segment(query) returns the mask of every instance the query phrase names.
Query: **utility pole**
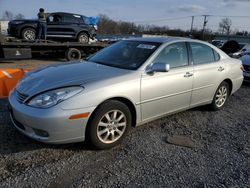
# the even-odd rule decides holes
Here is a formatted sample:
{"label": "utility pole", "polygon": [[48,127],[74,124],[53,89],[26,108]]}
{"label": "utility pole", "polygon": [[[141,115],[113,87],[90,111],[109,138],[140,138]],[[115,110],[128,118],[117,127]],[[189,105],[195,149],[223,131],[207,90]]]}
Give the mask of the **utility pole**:
{"label": "utility pole", "polygon": [[207,20],[208,15],[202,15],[204,16],[204,20],[202,32],[202,37],[204,41],[205,28],[207,24],[208,21]]}
{"label": "utility pole", "polygon": [[191,37],[192,36],[193,30],[194,17],[195,16],[192,16],[191,26],[190,33]]}

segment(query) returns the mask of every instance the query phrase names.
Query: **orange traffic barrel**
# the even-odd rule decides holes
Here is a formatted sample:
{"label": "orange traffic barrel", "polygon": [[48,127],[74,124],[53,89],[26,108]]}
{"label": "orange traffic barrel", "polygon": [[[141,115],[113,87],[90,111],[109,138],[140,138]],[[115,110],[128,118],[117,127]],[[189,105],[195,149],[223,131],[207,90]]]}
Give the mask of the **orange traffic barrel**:
{"label": "orange traffic barrel", "polygon": [[8,97],[8,96],[10,92],[17,84],[19,80],[20,79],[24,76],[27,71],[29,71],[30,70],[16,69],[0,69],[0,98],[3,98]]}

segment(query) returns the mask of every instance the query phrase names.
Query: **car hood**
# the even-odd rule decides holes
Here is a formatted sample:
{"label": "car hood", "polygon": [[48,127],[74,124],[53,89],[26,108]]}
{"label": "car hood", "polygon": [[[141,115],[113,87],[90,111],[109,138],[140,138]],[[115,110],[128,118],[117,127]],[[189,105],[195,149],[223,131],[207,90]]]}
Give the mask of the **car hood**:
{"label": "car hood", "polygon": [[12,20],[9,22],[19,22],[20,21],[27,22],[32,23],[30,22],[36,23],[39,21],[35,19],[18,19],[16,20]]}
{"label": "car hood", "polygon": [[121,69],[84,61],[83,62],[79,62],[67,64],[60,65],[50,66],[30,72],[22,79],[20,81],[16,88],[20,93],[31,96],[45,91],[57,88],[69,86],[83,85],[83,84],[94,81],[99,81],[120,76],[132,72],[129,70]]}

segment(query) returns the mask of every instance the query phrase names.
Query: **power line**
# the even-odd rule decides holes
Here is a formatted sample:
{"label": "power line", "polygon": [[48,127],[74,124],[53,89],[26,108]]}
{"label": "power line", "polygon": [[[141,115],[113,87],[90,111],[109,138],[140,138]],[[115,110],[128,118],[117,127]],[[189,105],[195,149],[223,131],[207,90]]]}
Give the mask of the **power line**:
{"label": "power line", "polygon": [[185,19],[195,17],[205,17],[203,16],[210,17],[221,17],[236,18],[250,18],[250,16],[246,16],[242,15],[238,16],[234,15],[230,16],[231,15],[216,15],[209,14],[205,15],[194,15],[190,16],[176,17],[167,18],[155,19],[148,20],[134,21],[134,23],[145,23],[160,22],[171,21]]}
{"label": "power line", "polygon": [[184,17],[179,17],[165,18],[158,19],[146,20],[138,21],[134,21],[134,23],[145,23],[158,22],[162,22],[176,20],[186,19],[191,17],[193,16],[182,16]]}

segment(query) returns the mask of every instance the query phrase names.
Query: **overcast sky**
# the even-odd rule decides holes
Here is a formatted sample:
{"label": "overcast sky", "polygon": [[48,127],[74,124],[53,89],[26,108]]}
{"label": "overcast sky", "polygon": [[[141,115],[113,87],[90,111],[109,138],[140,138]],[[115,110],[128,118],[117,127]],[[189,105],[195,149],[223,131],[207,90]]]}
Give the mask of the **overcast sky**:
{"label": "overcast sky", "polygon": [[[237,17],[231,18],[234,30],[236,28],[240,30],[250,30],[250,0],[39,0],[0,0],[0,19],[2,16],[4,11],[7,10],[12,11],[14,14],[21,13],[27,18],[35,18],[39,8],[42,7],[48,12],[58,11],[62,11],[82,14],[88,16],[96,16],[99,14],[105,14],[111,18],[116,20],[133,21],[131,22],[160,25],[165,25],[174,28],[189,29],[190,27],[192,15],[202,15],[207,14],[211,15],[234,16],[249,16],[249,18],[241,18]],[[208,27],[214,30],[218,30],[218,25],[222,17],[216,17],[210,16],[208,19]],[[197,29],[202,27],[203,18],[200,16],[195,17],[194,25]]]}

